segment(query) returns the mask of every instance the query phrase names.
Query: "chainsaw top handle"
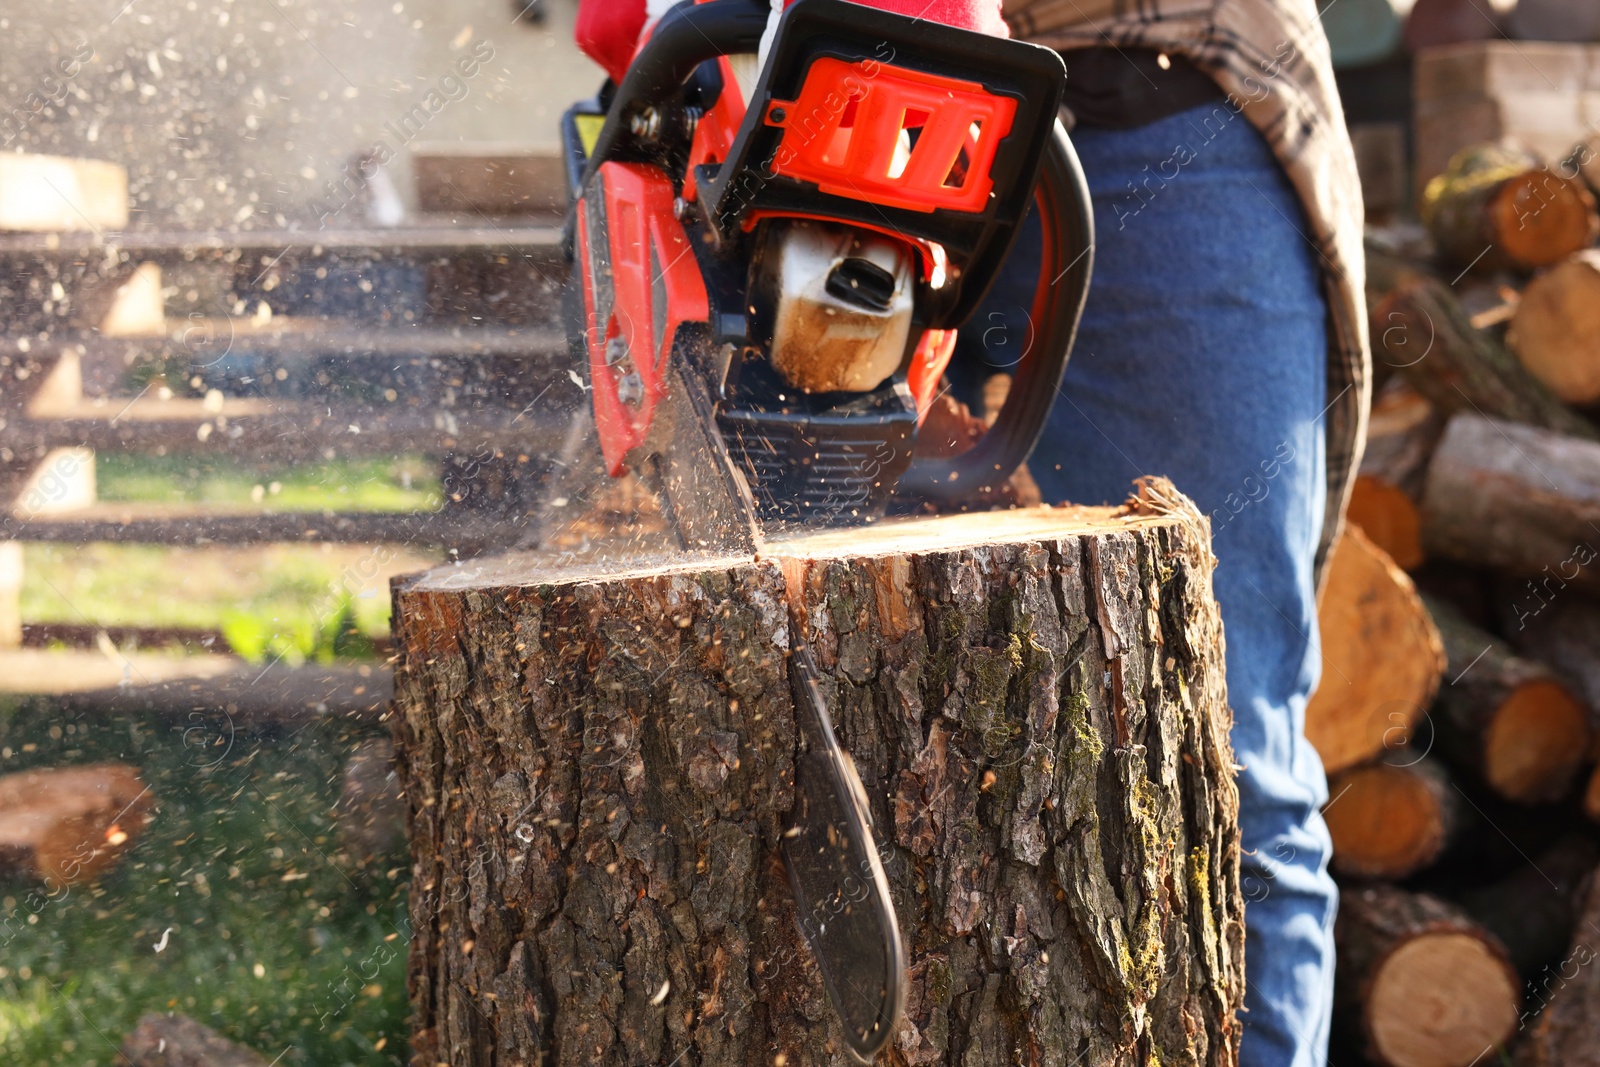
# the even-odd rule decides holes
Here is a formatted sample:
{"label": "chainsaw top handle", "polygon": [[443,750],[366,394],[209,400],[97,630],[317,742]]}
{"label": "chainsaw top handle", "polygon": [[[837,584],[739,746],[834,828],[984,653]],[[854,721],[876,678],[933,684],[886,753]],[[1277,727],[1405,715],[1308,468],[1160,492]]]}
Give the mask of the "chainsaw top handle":
{"label": "chainsaw top handle", "polygon": [[1031,454],[1057,397],[1076,334],[1091,280],[1095,235],[1090,193],[1077,154],[1064,128],[1056,122],[1033,201],[1043,227],[1043,256],[1029,316],[1036,329],[1035,341],[1016,366],[1006,401],[987,432],[967,451],[946,459],[915,458],[901,479],[897,493],[938,501],[956,502],[977,499],[999,487]]}

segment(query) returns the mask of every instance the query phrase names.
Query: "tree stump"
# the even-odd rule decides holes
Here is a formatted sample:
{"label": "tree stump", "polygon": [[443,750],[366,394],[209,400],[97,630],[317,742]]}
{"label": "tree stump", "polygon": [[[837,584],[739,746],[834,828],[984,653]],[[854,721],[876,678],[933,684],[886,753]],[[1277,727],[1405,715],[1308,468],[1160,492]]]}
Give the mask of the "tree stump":
{"label": "tree stump", "polygon": [[396,738],[413,848],[410,979],[415,1064],[846,1064],[847,1058],[797,920],[780,848],[799,742],[786,665],[796,617],[821,668],[840,740],[862,775],[910,964],[907,1017],[879,1061],[900,1064],[1234,1064],[1244,984],[1237,807],[1206,522],[1168,483],[1153,481],[1123,508],[1039,508],[891,524],[770,543],[759,556],[690,561],[607,574],[559,572],[535,555],[476,561],[396,584]]}

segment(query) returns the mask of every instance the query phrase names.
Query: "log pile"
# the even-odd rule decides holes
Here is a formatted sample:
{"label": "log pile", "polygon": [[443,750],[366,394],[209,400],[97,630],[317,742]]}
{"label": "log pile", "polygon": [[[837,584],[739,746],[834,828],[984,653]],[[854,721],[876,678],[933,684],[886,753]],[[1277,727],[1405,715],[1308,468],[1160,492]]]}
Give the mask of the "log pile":
{"label": "log pile", "polygon": [[1493,1062],[1532,1066],[1600,1063],[1600,663],[1600,270],[1593,195],[1575,171],[1479,147],[1463,154],[1432,184],[1424,211],[1432,243],[1374,244],[1368,294],[1378,378],[1369,444],[1348,516],[1353,534],[1338,546],[1320,607],[1324,663],[1321,685],[1307,709],[1307,732],[1331,777],[1325,816],[1334,843],[1333,870],[1342,883],[1337,1028],[1345,1062],[1446,1067]]}

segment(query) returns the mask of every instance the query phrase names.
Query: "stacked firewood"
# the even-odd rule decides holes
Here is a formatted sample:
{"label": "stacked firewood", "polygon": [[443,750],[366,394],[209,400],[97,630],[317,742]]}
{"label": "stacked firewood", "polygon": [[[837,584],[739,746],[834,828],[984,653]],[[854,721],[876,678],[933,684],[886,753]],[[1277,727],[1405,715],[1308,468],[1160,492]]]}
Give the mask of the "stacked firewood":
{"label": "stacked firewood", "polygon": [[1338,1007],[1344,1039],[1373,1063],[1403,1067],[1515,1062],[1520,1067],[1600,1065],[1600,696],[1600,256],[1595,198],[1577,166],[1545,165],[1496,147],[1463,152],[1429,187],[1423,210],[1427,239],[1369,240],[1369,304],[1377,381],[1369,443],[1350,511],[1351,531],[1336,550],[1321,608],[1323,676],[1307,712],[1307,731],[1329,774],[1328,824],[1343,895],[1339,925]]}

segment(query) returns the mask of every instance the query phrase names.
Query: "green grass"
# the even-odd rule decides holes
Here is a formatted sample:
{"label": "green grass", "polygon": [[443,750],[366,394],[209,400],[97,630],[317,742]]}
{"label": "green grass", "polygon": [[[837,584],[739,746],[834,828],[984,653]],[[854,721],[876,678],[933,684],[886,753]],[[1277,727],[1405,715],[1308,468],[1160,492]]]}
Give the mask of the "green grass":
{"label": "green grass", "polygon": [[88,545],[26,544],[21,612],[27,621],[182,628],[220,628],[250,617],[269,632],[290,634],[323,627],[348,600],[359,631],[368,636],[387,635],[389,618],[388,577],[436,565],[438,556],[396,546],[322,545],[275,545],[214,548],[185,548],[97,543]]}
{"label": "green grass", "polygon": [[437,470],[418,457],[334,460],[322,463],[257,469],[239,461],[220,461],[207,457],[106,454],[96,457],[96,474],[99,499],[110,502],[233,505],[255,504],[268,511],[431,511],[441,506]]}
{"label": "green grass", "polygon": [[[199,724],[133,716],[64,718],[43,701],[0,704],[0,772],[116,758],[138,766],[156,801],[152,823],[118,867],[95,884],[74,886],[55,901],[43,900],[38,883],[23,879],[0,880],[0,1062],[17,1067],[78,1067],[119,1063],[115,1048],[145,1011],[180,1011],[288,1067],[399,1064],[405,1062],[405,856],[388,856],[358,872],[338,855],[332,815],[343,763],[355,739],[333,724],[320,724],[287,736],[235,736],[222,762],[183,732],[201,725],[227,741],[226,720]],[[170,928],[163,952],[154,950]]]}
{"label": "green grass", "polygon": [[[308,658],[361,655],[366,642],[331,638],[344,616],[356,635],[370,639],[389,633],[389,577],[435,565],[437,556],[398,547],[317,544],[195,548],[97,543],[84,545],[27,544],[21,610],[29,622],[224,630],[238,652],[253,660],[281,657],[294,664]],[[105,502],[253,506],[265,511],[360,511],[435,510],[440,504],[437,478],[419,457],[333,461],[280,468],[254,468],[243,462],[196,457],[111,454],[97,458],[98,496]]]}

